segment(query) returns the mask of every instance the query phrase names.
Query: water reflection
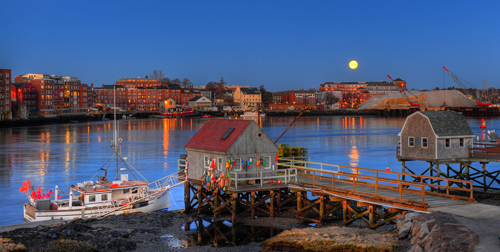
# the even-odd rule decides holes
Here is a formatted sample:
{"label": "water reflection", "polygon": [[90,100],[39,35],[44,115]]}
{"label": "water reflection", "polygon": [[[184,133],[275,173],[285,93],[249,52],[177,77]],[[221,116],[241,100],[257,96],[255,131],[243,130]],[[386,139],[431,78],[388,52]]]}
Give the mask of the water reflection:
{"label": "water reflection", "polygon": [[191,232],[186,242],[185,247],[211,245],[217,247],[234,246],[247,244],[251,242],[262,242],[282,232],[283,230],[270,227],[248,226],[249,225],[233,224],[228,221],[215,221],[198,219],[200,220],[194,220],[187,223],[182,227],[183,230]]}
{"label": "water reflection", "polygon": [[[0,196],[4,204],[0,204],[0,211],[4,214],[0,221],[0,225],[15,224],[23,221],[21,205],[25,202],[25,197],[18,190],[24,180],[30,179],[33,185],[41,186],[43,190],[54,189],[55,184],[65,191],[73,184],[87,180],[108,160],[113,153],[109,146],[109,141],[113,139],[113,130],[112,121],[9,128],[0,129]],[[406,118],[387,118],[347,116],[334,116],[332,117],[300,117],[277,144],[286,143],[292,146],[308,147],[312,161],[377,169],[384,170],[388,167],[402,167],[394,156],[399,139],[398,134]],[[185,154],[184,146],[207,120],[200,118],[187,118],[183,119],[165,119],[123,120],[118,122],[119,136],[123,139],[121,152],[129,157],[128,161],[147,179],[152,181],[177,171],[177,160],[180,154]],[[273,141],[277,139],[296,117],[268,117],[263,123],[263,129]],[[177,209],[183,206],[183,186],[172,189],[171,209]],[[474,119],[469,119],[472,131],[482,138],[483,133]],[[494,118],[488,121],[488,125],[499,125],[500,119]]]}

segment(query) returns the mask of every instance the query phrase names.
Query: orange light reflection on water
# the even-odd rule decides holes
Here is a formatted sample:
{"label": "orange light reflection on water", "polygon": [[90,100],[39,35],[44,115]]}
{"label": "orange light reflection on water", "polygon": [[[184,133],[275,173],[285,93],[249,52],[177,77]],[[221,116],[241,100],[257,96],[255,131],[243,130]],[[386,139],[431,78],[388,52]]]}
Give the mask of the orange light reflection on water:
{"label": "orange light reflection on water", "polygon": [[352,146],[351,150],[350,151],[349,158],[351,159],[350,162],[350,166],[357,166],[359,162],[359,154],[356,146]]}
{"label": "orange light reflection on water", "polygon": [[[163,138],[164,158],[167,159],[168,152],[169,146],[169,137],[170,123],[174,122],[172,121],[174,120],[164,119],[163,122],[163,130],[164,130],[163,134]],[[166,170],[168,167],[167,162],[164,162],[164,169]]]}

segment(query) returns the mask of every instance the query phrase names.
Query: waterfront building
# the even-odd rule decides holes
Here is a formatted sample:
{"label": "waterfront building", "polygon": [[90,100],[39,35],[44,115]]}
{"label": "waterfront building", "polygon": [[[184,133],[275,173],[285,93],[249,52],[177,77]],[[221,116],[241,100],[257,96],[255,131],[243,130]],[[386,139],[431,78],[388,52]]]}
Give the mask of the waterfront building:
{"label": "waterfront building", "polygon": [[289,91],[280,91],[275,93],[274,98],[274,103],[281,104],[292,104],[296,103],[296,97],[294,89]]}
{"label": "waterfront building", "polygon": [[234,103],[240,106],[252,106],[256,107],[258,106],[256,105],[261,103],[261,94],[258,88],[245,88],[237,87],[235,91],[234,92]]}
{"label": "waterfront building", "polygon": [[400,137],[400,157],[423,160],[451,160],[459,158],[469,158],[469,148],[473,148],[473,139],[475,135],[471,130],[469,125],[464,116],[454,111],[418,111],[407,117],[407,118],[398,136]]}
{"label": "waterfront building", "polygon": [[[256,176],[248,173],[252,172],[267,171],[272,171],[277,169],[276,165],[277,161],[275,157],[279,150],[278,148],[265,132],[260,128],[254,120],[211,119],[204,124],[185,146],[189,158],[189,162],[186,166],[188,179],[197,181],[204,180],[209,173],[215,176],[227,175],[229,172],[240,173],[239,178],[250,177]],[[247,181],[252,185],[256,181]]]}
{"label": "waterfront building", "polygon": [[12,80],[11,82],[11,69],[0,69],[0,120],[9,119],[13,118],[12,117],[11,101],[11,96],[10,92]]}
{"label": "waterfront building", "polygon": [[30,83],[36,90],[38,99],[37,104],[37,110],[43,115],[50,115],[66,113],[83,112],[88,111],[88,92],[86,98],[82,98],[82,93],[86,89],[81,87],[81,81],[76,77],[29,73],[24,75],[15,77],[15,83]]}
{"label": "waterfront building", "polygon": [[377,95],[384,95],[388,93],[394,92],[398,92],[402,90],[406,89],[406,81],[400,78],[394,79],[394,83],[386,81],[370,82],[325,82],[324,84],[320,84],[319,91],[340,91],[342,94],[340,98],[341,102],[356,103],[360,103],[368,99],[372,96]]}
{"label": "waterfront building", "polygon": [[20,107],[24,105],[26,112],[24,116],[18,116],[21,118],[26,118],[30,115],[28,114],[37,111],[37,93],[35,87],[30,83],[15,83],[11,85],[11,97],[12,105]]}
{"label": "waterfront building", "polygon": [[295,91],[294,90],[296,103],[301,104],[306,104],[315,105],[316,103],[316,95],[314,91],[306,90],[302,89],[302,90]]}
{"label": "waterfront building", "polygon": [[191,107],[199,107],[197,108],[211,107],[212,101],[207,98],[203,96],[196,96],[190,100],[188,105]]}

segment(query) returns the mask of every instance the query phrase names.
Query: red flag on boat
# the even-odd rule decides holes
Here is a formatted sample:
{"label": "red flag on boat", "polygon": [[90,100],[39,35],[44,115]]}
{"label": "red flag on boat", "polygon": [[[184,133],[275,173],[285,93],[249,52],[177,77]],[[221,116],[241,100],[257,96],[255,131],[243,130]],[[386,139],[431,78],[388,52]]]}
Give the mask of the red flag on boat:
{"label": "red flag on boat", "polygon": [[39,195],[41,192],[41,186],[39,186],[37,192]]}
{"label": "red flag on boat", "polygon": [[31,198],[35,198],[36,196],[35,192],[33,189],[31,193]]}
{"label": "red flag on boat", "polygon": [[31,188],[31,184],[28,178],[27,183],[27,189],[30,189]]}

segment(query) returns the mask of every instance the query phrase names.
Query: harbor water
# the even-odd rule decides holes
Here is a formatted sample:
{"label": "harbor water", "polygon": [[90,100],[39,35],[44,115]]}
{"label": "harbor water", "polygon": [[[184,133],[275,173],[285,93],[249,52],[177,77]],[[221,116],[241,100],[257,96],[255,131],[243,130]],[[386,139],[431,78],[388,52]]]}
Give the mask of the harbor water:
{"label": "harbor water", "polygon": [[[0,225],[23,223],[22,205],[26,202],[26,196],[18,190],[24,181],[29,180],[35,188],[41,186],[43,193],[57,185],[61,191],[68,192],[70,186],[88,180],[103,166],[113,153],[109,143],[113,138],[113,121],[100,121],[96,122],[8,128],[0,129],[0,213]],[[300,117],[278,143],[286,143],[292,146],[308,147],[311,161],[384,170],[388,167],[393,171],[401,171],[401,165],[396,158],[396,149],[399,140],[398,134],[404,123],[405,118],[355,117],[337,116],[333,117]],[[197,131],[208,119],[204,118],[186,118],[182,119],[166,119],[122,120],[118,121],[119,136],[123,139],[121,146],[123,155],[128,156],[128,161],[147,179],[152,181],[178,171],[177,162],[180,155],[185,153],[184,146]],[[291,117],[274,117],[264,120],[262,127],[272,140],[277,139],[295,118]],[[171,194],[170,209],[183,209],[183,186],[172,188]],[[485,130],[480,129],[481,119],[469,117],[468,121],[473,132],[481,139],[487,139]],[[500,123],[499,118],[485,118],[486,124],[491,130]],[[429,167],[425,162],[415,162],[414,166]],[[114,178],[114,168],[109,168],[108,175]],[[490,169],[497,169],[498,164],[492,164]]]}

